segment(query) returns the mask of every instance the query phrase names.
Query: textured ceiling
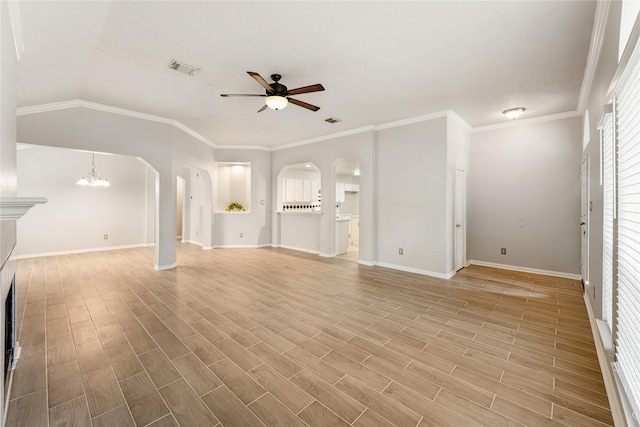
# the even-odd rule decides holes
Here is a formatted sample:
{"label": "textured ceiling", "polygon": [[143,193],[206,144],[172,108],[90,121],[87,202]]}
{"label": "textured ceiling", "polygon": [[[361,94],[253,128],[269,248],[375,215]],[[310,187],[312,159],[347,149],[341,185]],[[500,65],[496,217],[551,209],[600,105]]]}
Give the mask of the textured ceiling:
{"label": "textured ceiling", "polygon": [[[588,54],[596,3],[592,1],[432,1],[322,2],[108,1],[22,1],[21,6],[25,49],[18,71],[18,103],[20,107],[80,99],[174,119],[219,145],[247,145],[273,147],[367,126],[380,124],[452,109],[473,127],[503,123],[502,109],[525,106],[527,118],[576,110]],[[322,107],[317,113],[290,104],[285,110],[255,113],[263,104],[263,98],[221,98],[220,93],[265,93],[245,71],[256,71],[269,81],[271,73],[279,73],[289,89],[322,82],[327,91],[294,96],[298,99]],[[166,68],[173,58],[202,69],[193,78]],[[324,119],[337,116],[342,122],[328,125]]]}

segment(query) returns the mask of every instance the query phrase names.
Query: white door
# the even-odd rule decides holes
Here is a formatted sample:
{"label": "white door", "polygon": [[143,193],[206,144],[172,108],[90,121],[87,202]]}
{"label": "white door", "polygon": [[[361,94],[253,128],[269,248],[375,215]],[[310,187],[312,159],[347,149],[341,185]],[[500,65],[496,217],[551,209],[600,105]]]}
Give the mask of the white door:
{"label": "white door", "polygon": [[581,185],[581,211],[580,215],[581,243],[581,273],[584,285],[587,286],[589,283],[589,165],[589,158],[587,155],[583,160],[581,166],[581,173],[580,177]]}
{"label": "white door", "polygon": [[465,267],[466,263],[466,172],[462,170],[456,169],[455,206],[455,270],[457,271]]}

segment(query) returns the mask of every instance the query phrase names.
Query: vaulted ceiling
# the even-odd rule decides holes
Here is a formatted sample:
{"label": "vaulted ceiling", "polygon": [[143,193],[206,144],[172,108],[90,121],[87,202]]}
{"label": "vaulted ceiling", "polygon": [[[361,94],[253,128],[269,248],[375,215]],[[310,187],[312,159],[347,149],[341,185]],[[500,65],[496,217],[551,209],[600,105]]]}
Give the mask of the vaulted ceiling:
{"label": "vaulted ceiling", "polygon": [[[20,1],[25,48],[18,70],[18,105],[22,107],[79,99],[174,119],[218,145],[278,146],[372,125],[381,124],[450,109],[474,127],[506,122],[501,112],[510,107],[526,107],[525,119],[576,110],[588,56],[596,3],[592,1],[314,1],[284,2],[200,1]],[[263,88],[245,72],[256,71],[270,82],[270,75],[278,72],[289,89],[321,82],[327,90],[294,97],[322,108],[317,113],[292,105],[281,111],[266,110],[258,114],[265,98],[221,98],[220,93],[265,93]],[[202,69],[194,78],[167,68],[173,58]],[[342,120],[334,125],[324,121],[329,116]]]}

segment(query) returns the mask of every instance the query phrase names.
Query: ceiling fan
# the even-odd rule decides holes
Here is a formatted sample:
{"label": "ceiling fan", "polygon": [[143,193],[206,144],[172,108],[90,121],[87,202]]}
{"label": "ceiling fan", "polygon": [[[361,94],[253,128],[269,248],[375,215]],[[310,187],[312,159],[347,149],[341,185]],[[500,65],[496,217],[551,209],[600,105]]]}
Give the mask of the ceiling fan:
{"label": "ceiling fan", "polygon": [[221,94],[222,97],[232,97],[236,96],[245,97],[265,97],[265,104],[258,112],[262,112],[268,107],[276,110],[280,110],[286,107],[289,102],[312,111],[318,111],[320,107],[292,98],[288,95],[296,95],[321,91],[325,91],[324,87],[320,84],[311,85],[289,90],[287,87],[280,83],[281,75],[272,73],[271,78],[274,83],[267,83],[257,72],[246,72],[252,77],[266,90],[266,94]]}

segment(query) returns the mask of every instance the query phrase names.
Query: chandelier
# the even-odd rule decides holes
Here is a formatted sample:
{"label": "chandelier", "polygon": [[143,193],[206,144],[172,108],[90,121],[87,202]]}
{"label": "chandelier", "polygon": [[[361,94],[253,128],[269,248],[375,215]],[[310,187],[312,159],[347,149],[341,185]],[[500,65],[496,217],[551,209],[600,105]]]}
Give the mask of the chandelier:
{"label": "chandelier", "polygon": [[91,171],[84,175],[81,179],[76,182],[77,185],[85,186],[98,187],[108,187],[111,185],[107,179],[100,176],[96,173],[95,168],[95,153],[92,153],[92,158]]}

